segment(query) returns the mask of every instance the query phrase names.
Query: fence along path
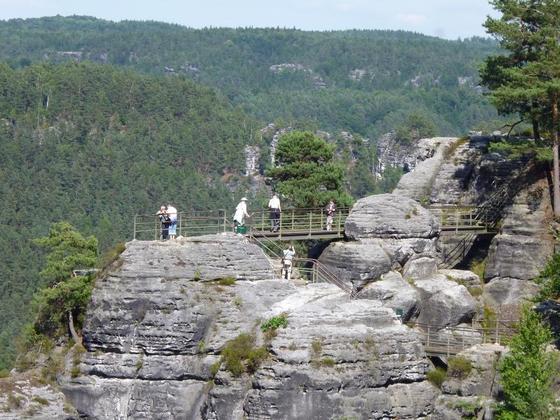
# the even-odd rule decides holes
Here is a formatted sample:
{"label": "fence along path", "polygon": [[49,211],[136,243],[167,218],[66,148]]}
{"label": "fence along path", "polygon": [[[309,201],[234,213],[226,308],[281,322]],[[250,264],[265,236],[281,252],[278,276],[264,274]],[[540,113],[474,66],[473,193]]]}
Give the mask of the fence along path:
{"label": "fence along path", "polygon": [[416,327],[425,350],[429,356],[452,356],[476,344],[495,343],[505,345],[516,332],[515,324],[510,321],[497,321],[495,325],[489,328],[481,327],[460,327],[442,328],[439,326],[427,324],[415,323],[407,324],[411,327]]}
{"label": "fence along path", "polygon": [[[349,208],[338,209],[333,219],[331,230],[326,230],[327,220],[326,212],[322,207],[312,209],[287,209],[281,212],[279,229],[275,232],[271,231],[271,224],[268,211],[260,210],[252,213],[250,218],[246,219],[246,225],[251,236],[255,238],[282,241],[320,239],[344,238],[344,226],[349,213]],[[434,206],[429,209],[440,218],[440,224],[443,234],[463,235],[465,233],[486,233],[491,230],[491,226],[482,215],[481,207],[453,206]],[[202,211],[182,212],[178,214],[177,231],[177,236],[185,236],[189,237],[233,231],[233,224],[226,211],[221,209],[213,211]],[[156,215],[135,215],[134,220],[133,238],[140,240],[158,240],[161,236],[161,225]]]}

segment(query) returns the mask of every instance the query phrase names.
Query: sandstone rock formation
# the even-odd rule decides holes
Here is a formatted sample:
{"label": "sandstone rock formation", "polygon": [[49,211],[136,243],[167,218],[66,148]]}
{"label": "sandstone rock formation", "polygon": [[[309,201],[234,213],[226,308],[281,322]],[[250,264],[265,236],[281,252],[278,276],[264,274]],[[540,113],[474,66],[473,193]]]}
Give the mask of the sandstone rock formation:
{"label": "sandstone rock formation", "polygon": [[[231,235],[217,235],[172,242],[130,242],[120,259],[96,285],[83,330],[85,353],[68,357],[67,375],[61,378],[63,391],[79,412],[92,418],[210,419],[339,418],[343,417],[392,418],[416,418],[429,416],[439,391],[425,380],[429,364],[415,331],[401,324],[387,300],[363,299],[355,301],[333,285],[321,283],[298,288],[289,282],[272,279],[268,260],[262,251],[242,238]],[[215,372],[224,344],[243,333],[255,335],[258,345],[266,345],[269,356],[254,373],[235,377],[223,366]],[[287,313],[288,325],[266,341],[259,327],[262,321],[281,313]],[[225,276],[238,278],[235,284],[215,281]],[[396,291],[397,280],[386,288]]]}

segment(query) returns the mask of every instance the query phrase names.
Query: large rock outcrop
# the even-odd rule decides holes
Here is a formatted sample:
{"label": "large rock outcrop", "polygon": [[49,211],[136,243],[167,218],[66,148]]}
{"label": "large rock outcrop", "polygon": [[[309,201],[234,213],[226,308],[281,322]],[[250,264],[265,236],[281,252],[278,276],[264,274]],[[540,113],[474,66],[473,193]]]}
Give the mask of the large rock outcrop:
{"label": "large rock outcrop", "polygon": [[[376,299],[351,300],[343,291],[329,284],[314,284],[298,288],[289,282],[273,279],[266,255],[242,238],[230,234],[171,242],[132,242],[106,275],[97,281],[83,331],[85,352],[69,355],[66,375],[60,380],[67,397],[82,415],[92,418],[209,419],[339,418],[343,417],[376,418],[415,418],[429,416],[438,393],[425,379],[429,366],[417,333],[403,325],[389,306]],[[246,332],[268,349],[269,356],[254,373],[234,377],[223,365],[216,373],[224,344]],[[286,312],[288,326],[266,342],[259,326],[264,319]]]}
{"label": "large rock outcrop", "polygon": [[439,231],[439,223],[433,215],[415,201],[392,194],[381,194],[367,197],[356,201],[345,223],[345,235],[354,241],[333,243],[321,254],[320,261],[327,265],[344,280],[351,283],[356,290],[360,290],[369,283],[379,279],[381,275],[393,269],[401,270],[408,261],[419,255],[434,259],[437,253],[436,242]]}

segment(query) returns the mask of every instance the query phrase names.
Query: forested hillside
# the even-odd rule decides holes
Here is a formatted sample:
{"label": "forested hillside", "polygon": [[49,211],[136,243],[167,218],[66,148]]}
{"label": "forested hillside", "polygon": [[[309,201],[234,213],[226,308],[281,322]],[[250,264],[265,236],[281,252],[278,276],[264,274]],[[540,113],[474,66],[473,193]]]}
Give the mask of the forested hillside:
{"label": "forested hillside", "polygon": [[134,214],[157,210],[160,203],[170,201],[177,204],[179,210],[213,208],[218,205],[231,207],[235,198],[218,179],[225,175],[241,174],[244,163],[242,151],[255,127],[242,113],[216,97],[215,92],[179,78],[158,78],[98,65],[69,63],[62,65],[34,65],[16,71],[5,65],[0,65],[0,240],[0,369],[14,357],[13,335],[25,319],[29,309],[26,305],[38,284],[39,251],[29,239],[45,235],[53,221],[67,220],[84,232],[98,236],[102,250],[118,241],[130,239]]}
{"label": "forested hillside", "polygon": [[275,131],[260,136],[259,129],[274,121],[277,126],[329,131],[339,154],[349,164],[347,189],[357,197],[390,188],[400,174],[398,170],[375,185],[372,174],[377,136],[392,130],[405,141],[411,141],[410,132],[461,136],[468,130],[497,118],[478,87],[477,65],[497,48],[492,41],[481,39],[450,41],[405,32],[363,31],[307,32],[288,29],[194,29],[153,22],[110,22],[86,17],[52,18],[0,21],[0,96],[0,251],[0,369],[14,358],[13,336],[28,314],[27,302],[38,285],[39,250],[33,247],[29,239],[47,234],[50,223],[66,219],[84,233],[98,236],[101,249],[130,237],[133,214],[156,208],[161,202],[173,201],[180,209],[230,207],[235,203],[231,189],[243,190],[243,145],[261,142],[261,166],[268,164],[267,145]]}
{"label": "forested hillside", "polygon": [[495,118],[495,112],[484,99],[477,87],[479,65],[487,55],[497,50],[494,41],[477,38],[460,41],[450,41],[406,32],[392,31],[357,31],[309,32],[286,29],[224,29],[214,28],[198,30],[155,22],[127,22],[115,23],[86,17],[48,18],[0,22],[0,58],[17,67],[37,61],[87,60],[124,66],[155,74],[180,74],[197,81],[217,88],[235,103],[241,104],[250,114],[268,122],[280,119],[287,123],[304,120],[326,130],[347,130],[374,139],[380,134],[397,129],[410,114],[417,114],[433,122],[439,135],[460,135],[484,121]]}

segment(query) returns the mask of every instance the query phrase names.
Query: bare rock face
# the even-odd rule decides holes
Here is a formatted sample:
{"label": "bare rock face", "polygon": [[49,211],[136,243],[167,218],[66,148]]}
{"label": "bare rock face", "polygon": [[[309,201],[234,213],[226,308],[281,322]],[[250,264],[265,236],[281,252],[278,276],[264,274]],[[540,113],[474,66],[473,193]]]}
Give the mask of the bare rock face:
{"label": "bare rock face", "polygon": [[392,194],[382,194],[367,197],[360,200],[353,207],[345,223],[345,235],[354,241],[333,243],[321,254],[320,261],[327,265],[343,279],[352,283],[354,289],[359,290],[369,283],[378,280],[380,276],[392,270],[401,270],[409,260],[421,256],[429,258],[437,255],[436,242],[439,231],[438,221],[430,212],[413,200]]}
{"label": "bare rock face", "polygon": [[468,322],[472,319],[476,312],[476,302],[465,287],[447,279],[442,275],[437,275],[425,279],[415,280],[414,285],[421,295],[421,303],[420,314],[417,321],[422,324],[428,324],[443,328],[447,326],[454,326],[464,322]]}
{"label": "bare rock face", "polygon": [[506,351],[505,347],[495,344],[478,344],[456,355],[469,361],[472,369],[465,375],[449,375],[442,385],[443,394],[437,400],[432,418],[444,420],[451,419],[461,419],[466,417],[493,418],[492,408],[495,404],[495,399],[500,392],[496,367]]}
{"label": "bare rock face", "polygon": [[216,379],[216,385],[211,392],[205,414],[209,418],[220,418],[219,413],[225,413],[224,404],[232,410],[241,404],[246,418],[251,419],[299,418],[330,419],[349,417],[381,419],[386,418],[416,418],[428,415],[437,392],[425,379],[428,363],[413,331],[399,322],[391,309],[385,308],[378,302],[365,300],[353,301],[330,285],[315,285],[272,306],[270,315],[285,312],[289,314],[287,328],[277,330],[277,336],[271,341],[271,353],[275,356],[257,371],[247,393],[238,396],[238,404],[223,399],[224,387],[229,383],[226,372],[220,372]]}
{"label": "bare rock face", "polygon": [[321,262],[326,264],[330,267],[331,271],[335,272],[340,279],[353,284],[355,288],[360,289],[366,284],[377,279],[383,274],[391,270],[392,265],[390,257],[377,240],[365,240],[360,242],[336,242],[330,245],[322,254],[320,258]]}
{"label": "bare rock face", "polygon": [[446,159],[447,151],[451,149],[452,145],[458,141],[458,138],[442,137],[428,139],[435,145],[435,152],[433,156],[418,163],[412,171],[403,175],[393,193],[402,196],[411,198],[418,201],[429,198],[435,181],[438,174],[443,163]]}
{"label": "bare rock face", "polygon": [[356,240],[367,238],[395,238],[399,239],[412,238],[422,238],[426,239],[433,238],[439,234],[439,222],[432,214],[417,202],[397,194],[381,194],[366,197],[357,201],[354,205],[345,223],[345,233],[348,238]]}
{"label": "bare rock face", "polygon": [[384,306],[400,312],[401,310],[403,323],[409,320],[414,316],[416,316],[419,310],[420,294],[412,285],[405,281],[400,273],[392,271],[383,275],[380,280],[369,284],[358,293],[357,299],[367,299],[379,301]]}
{"label": "bare rock face", "polygon": [[487,282],[484,288],[484,295],[490,303],[496,306],[514,304],[525,298],[533,297],[538,292],[538,286],[531,281],[539,274],[554,251],[554,242],[543,221],[547,219],[551,212],[550,203],[545,182],[538,182],[523,190],[516,196],[511,206],[507,208],[501,232],[493,238],[489,251],[487,264],[484,277]]}
{"label": "bare rock face", "polygon": [[[427,417],[439,392],[427,382],[425,374],[429,366],[417,333],[401,324],[391,307],[378,300],[352,300],[335,286],[321,283],[298,288],[289,282],[270,279],[267,256],[241,238],[217,235],[201,239],[170,242],[132,242],[104,278],[97,281],[83,331],[85,353],[67,358],[67,375],[60,379],[63,391],[81,415],[91,418],[208,419],[244,419],[308,418],[334,419],[344,417],[391,418],[410,418]],[[258,346],[265,345],[269,356],[254,373],[234,377],[223,365],[216,371],[225,344],[243,333],[255,335]],[[287,313],[288,327],[277,329],[277,335],[266,342],[259,327],[262,321],[281,313]],[[227,275],[239,280],[229,285],[210,280]]]}

